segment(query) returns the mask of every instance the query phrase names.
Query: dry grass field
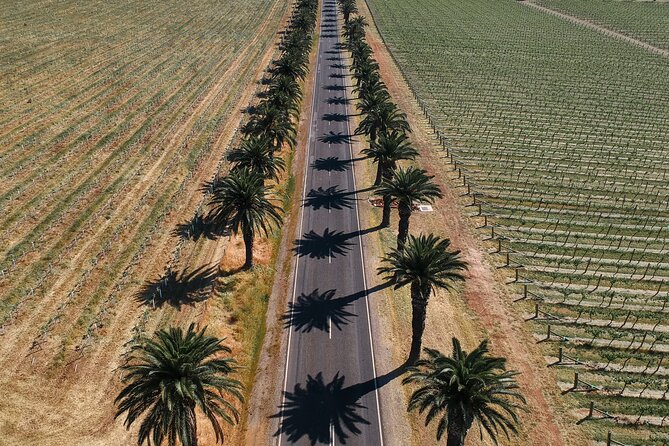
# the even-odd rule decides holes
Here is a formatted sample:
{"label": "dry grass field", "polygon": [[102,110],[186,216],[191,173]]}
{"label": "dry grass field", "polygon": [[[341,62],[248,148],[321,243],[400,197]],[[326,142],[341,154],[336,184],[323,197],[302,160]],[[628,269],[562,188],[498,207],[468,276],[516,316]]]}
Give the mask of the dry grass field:
{"label": "dry grass field", "polygon": [[[169,323],[205,322],[237,349],[259,341],[243,337],[235,327],[250,310],[243,296],[231,303],[226,289],[265,273],[261,267],[257,272],[215,279],[216,271],[236,267],[238,242],[189,233],[189,222],[205,202],[201,187],[226,165],[220,163],[263,73],[271,59],[275,40],[289,4],[275,0],[113,1],[0,1],[0,264],[0,414],[0,445],[130,445],[131,437],[113,417],[113,399],[119,387],[118,366],[135,339]],[[161,279],[174,290],[171,302],[154,300],[155,286]],[[263,292],[248,286],[248,293]],[[252,354],[243,351],[242,362]]]}

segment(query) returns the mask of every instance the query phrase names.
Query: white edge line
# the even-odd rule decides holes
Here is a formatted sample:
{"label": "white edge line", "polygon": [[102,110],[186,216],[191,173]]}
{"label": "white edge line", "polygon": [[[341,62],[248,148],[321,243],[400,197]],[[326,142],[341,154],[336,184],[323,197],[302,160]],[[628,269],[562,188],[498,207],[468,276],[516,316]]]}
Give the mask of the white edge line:
{"label": "white edge line", "polygon": [[[369,307],[369,295],[367,290],[366,271],[362,241],[362,235],[359,236],[359,245],[361,258],[363,285],[365,292],[365,303],[366,307],[371,356],[373,373],[375,385],[375,396],[377,408],[377,416],[378,420],[380,445],[384,445],[380,405],[379,401],[378,380],[375,362],[374,348]],[[351,163],[355,201],[356,219],[359,233],[361,229],[358,206],[358,197],[354,163]],[[344,92],[345,104],[347,111],[349,107],[347,89],[345,78],[343,82],[345,87]],[[352,146],[352,142],[348,143],[351,161],[353,159]],[[347,126],[348,134],[352,136],[350,126],[350,121],[347,119]],[[339,28],[337,25],[337,34],[339,38]]]}
{"label": "white edge line", "polygon": [[[293,288],[290,313],[287,349],[286,356],[284,380],[281,403],[281,416],[279,422],[279,433],[276,445],[280,446],[282,437],[282,429],[284,418],[284,408],[286,399],[287,385],[290,355],[290,349],[293,329],[292,324],[294,313],[294,306],[296,295],[299,258],[299,253],[297,253],[295,264]],[[312,106],[307,145],[306,157],[304,171],[304,180],[302,200],[304,200],[306,192],[309,163],[310,151],[312,140],[312,133],[314,121],[314,110],[316,106],[316,89],[318,82],[319,67],[314,74],[314,82],[312,88]],[[300,235],[302,235],[304,218],[304,207],[302,203],[300,214]],[[320,56],[320,51],[321,39],[319,35],[316,54],[317,62]],[[319,25],[319,29],[314,31],[320,33],[322,24],[322,20]]]}

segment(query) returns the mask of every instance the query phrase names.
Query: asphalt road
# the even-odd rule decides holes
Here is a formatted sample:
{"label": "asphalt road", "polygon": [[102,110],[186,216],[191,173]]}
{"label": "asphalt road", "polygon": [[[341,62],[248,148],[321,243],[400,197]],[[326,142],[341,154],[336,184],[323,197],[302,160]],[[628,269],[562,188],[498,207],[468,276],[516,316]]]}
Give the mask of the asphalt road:
{"label": "asphalt road", "polygon": [[285,329],[289,331],[282,407],[277,415],[280,423],[276,444],[379,445],[383,444],[369,314],[367,286],[364,275],[363,253],[359,237],[367,231],[361,231],[358,217],[356,187],[353,171],[354,163],[350,142],[353,137],[348,120],[355,107],[348,101],[344,83],[350,83],[347,67],[343,65],[337,17],[339,13],[334,0],[323,0],[322,14],[307,164],[300,229],[301,236],[295,243],[296,268],[293,295],[285,314]]}

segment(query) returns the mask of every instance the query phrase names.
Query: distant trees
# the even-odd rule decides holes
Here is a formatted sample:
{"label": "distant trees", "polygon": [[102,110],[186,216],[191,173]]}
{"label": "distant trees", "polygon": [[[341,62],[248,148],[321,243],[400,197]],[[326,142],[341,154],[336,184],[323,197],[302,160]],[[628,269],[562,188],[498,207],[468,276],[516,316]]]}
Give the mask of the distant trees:
{"label": "distant trees", "polygon": [[278,154],[285,147],[294,149],[297,139],[297,121],[300,103],[303,97],[301,81],[305,79],[309,68],[309,58],[317,16],[317,0],[298,0],[281,43],[281,56],[273,62],[269,70],[269,78],[264,80],[268,85],[261,101],[251,109],[251,118],[242,128],[243,139],[238,146],[230,152],[228,159],[232,163],[230,173],[224,178],[215,183],[210,201],[211,210],[208,215],[211,223],[221,227],[230,227],[234,233],[242,233],[246,249],[244,269],[253,267],[253,245],[257,233],[267,236],[272,228],[282,222],[282,209],[269,198],[273,187],[266,185],[266,181],[278,181],[287,164]]}
{"label": "distant trees", "polygon": [[116,417],[126,414],[125,424],[128,428],[143,416],[138,433],[137,443],[159,446],[165,443],[170,446],[198,446],[196,410],[200,411],[209,421],[214,431],[217,443],[224,441],[224,433],[219,420],[232,424],[239,420],[239,413],[227,397],[243,402],[241,382],[230,377],[236,370],[236,360],[220,355],[231,353],[230,349],[222,344],[223,340],[205,334],[207,328],[197,331],[192,323],[186,331],[174,327],[156,332],[153,338],[133,348],[128,364],[121,368],[125,373],[122,381],[126,384],[115,401],[118,406]]}
{"label": "distant trees", "polygon": [[462,349],[458,338],[452,338],[453,350],[450,356],[446,356],[434,349],[425,349],[426,358],[419,361],[408,370],[408,376],[403,380],[403,384],[414,384],[418,387],[411,395],[408,406],[409,411],[417,409],[421,414],[427,411],[425,421],[426,425],[438,419],[436,436],[437,442],[447,433],[447,446],[463,446],[468,431],[475,421],[489,436],[496,445],[501,432],[509,439],[509,433],[516,433],[519,423],[518,412],[524,410],[525,399],[519,392],[515,377],[519,373],[506,370],[505,359],[489,356],[487,339],[483,341],[476,349],[468,353]]}

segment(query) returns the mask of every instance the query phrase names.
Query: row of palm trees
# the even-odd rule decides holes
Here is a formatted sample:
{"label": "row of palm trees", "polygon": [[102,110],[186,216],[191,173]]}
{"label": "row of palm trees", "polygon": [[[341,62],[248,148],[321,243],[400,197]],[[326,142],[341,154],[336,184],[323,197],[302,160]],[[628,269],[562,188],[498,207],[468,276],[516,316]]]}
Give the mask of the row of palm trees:
{"label": "row of palm trees", "polygon": [[[231,377],[238,368],[229,348],[223,344],[224,340],[206,334],[206,328],[198,331],[192,323],[186,331],[176,327],[157,331],[153,337],[133,348],[126,364],[122,367],[124,387],[116,399],[117,409],[116,418],[125,414],[124,424],[128,428],[141,419],[137,439],[137,445],[198,446],[196,414],[197,410],[209,420],[217,442],[223,442],[224,436],[221,420],[232,425],[239,421],[239,413],[231,400],[243,401],[243,384]],[[268,235],[272,228],[282,222],[282,209],[272,200],[272,182],[277,183],[287,164],[278,154],[285,147],[293,149],[296,143],[296,126],[302,94],[302,83],[308,72],[309,59],[317,15],[318,0],[297,0],[281,45],[281,56],[273,62],[265,82],[268,86],[261,101],[253,110],[251,119],[242,128],[243,140],[228,156],[231,166],[229,174],[214,183],[210,204],[209,223],[214,227],[228,228],[235,234],[241,233],[245,244],[245,269],[253,267],[253,245],[256,234]]]}
{"label": "row of palm trees", "polygon": [[410,127],[406,116],[392,100],[366,38],[364,18],[358,15],[355,0],[338,0],[344,19],[343,35],[352,58],[351,70],[358,101],[357,107],[362,118],[355,134],[367,136],[370,145],[361,152],[376,164],[375,193],[384,199],[380,227],[390,226],[391,206],[396,205],[398,213],[397,247],[390,250],[383,258],[379,273],[394,284],[395,289],[409,286],[412,306],[412,341],[407,363],[408,374],[402,383],[418,385],[409,400],[408,409],[426,413],[426,425],[437,419],[437,442],[447,433],[447,446],[461,446],[475,420],[496,444],[499,433],[515,433],[519,422],[517,411],[523,410],[524,398],[517,390],[516,372],[506,370],[504,358],[490,357],[486,340],[469,354],[462,349],[458,340],[453,338],[453,352],[449,357],[436,350],[425,349],[426,358],[420,359],[421,349],[429,299],[434,289],[450,289],[455,282],[464,280],[462,273],[468,266],[460,257],[460,251],[450,250],[450,240],[430,234],[411,235],[409,222],[415,205],[421,202],[432,203],[442,196],[440,188],[424,170],[411,166],[404,168],[397,166],[400,161],[414,161],[419,155],[409,140]]}
{"label": "row of palm trees", "polygon": [[259,234],[267,236],[272,228],[282,223],[282,210],[272,197],[273,187],[267,182],[277,182],[287,163],[278,154],[285,146],[293,150],[296,144],[297,122],[302,94],[302,82],[307,74],[317,14],[317,0],[299,0],[281,43],[282,54],[272,65],[269,77],[264,80],[268,86],[263,98],[252,110],[252,118],[241,128],[244,138],[239,146],[229,154],[231,169],[228,175],[214,184],[210,204],[212,208],[208,216],[210,224],[216,227],[227,227],[235,234],[242,234],[245,247],[245,261],[243,269],[253,268],[253,249],[255,236]]}

